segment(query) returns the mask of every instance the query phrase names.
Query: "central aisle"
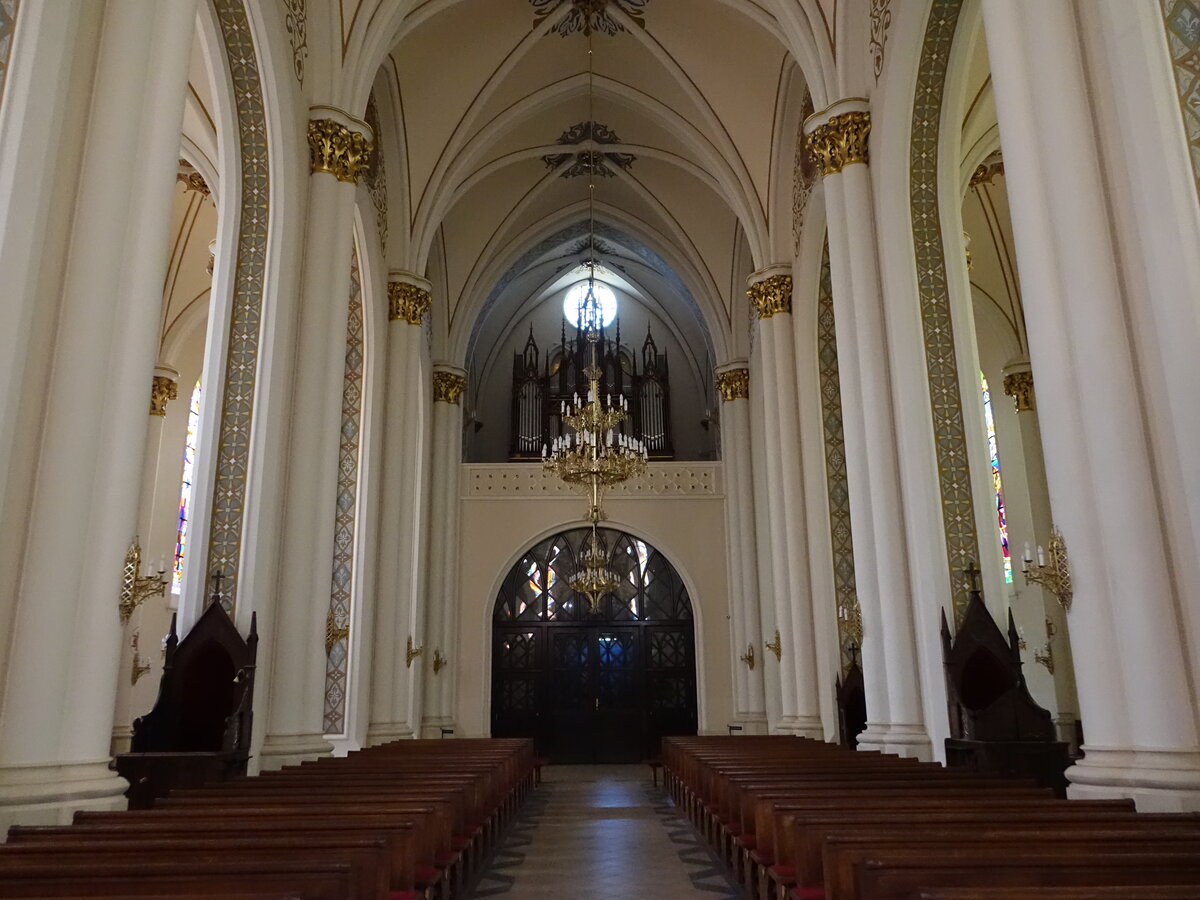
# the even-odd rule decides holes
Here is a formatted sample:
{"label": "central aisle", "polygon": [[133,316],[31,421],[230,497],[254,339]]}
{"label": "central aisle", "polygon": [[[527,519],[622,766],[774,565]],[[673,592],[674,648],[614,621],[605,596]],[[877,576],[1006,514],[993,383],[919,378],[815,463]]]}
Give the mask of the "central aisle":
{"label": "central aisle", "polygon": [[472,899],[506,895],[514,900],[561,900],[565,898],[654,898],[660,900],[700,898],[736,900],[737,894],[713,856],[660,787],[654,788],[646,765],[611,766],[548,766],[543,769],[543,783],[536,789],[476,886]]}

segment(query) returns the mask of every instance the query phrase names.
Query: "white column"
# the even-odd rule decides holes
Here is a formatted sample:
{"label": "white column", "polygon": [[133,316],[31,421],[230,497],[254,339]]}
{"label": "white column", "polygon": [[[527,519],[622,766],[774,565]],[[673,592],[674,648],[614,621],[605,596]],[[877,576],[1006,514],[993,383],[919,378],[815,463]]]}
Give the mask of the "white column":
{"label": "white column", "polygon": [[424,483],[429,479],[428,458],[424,453],[428,386],[422,363],[426,344],[422,321],[430,302],[430,283],[408,273],[392,273],[388,283],[389,303],[387,402],[382,507],[379,600],[376,605],[374,668],[371,691],[371,718],[367,740],[372,744],[413,736],[418,725],[423,669],[419,659],[409,666],[406,652],[409,639],[418,645],[423,635],[417,618],[424,600],[423,585],[426,566],[423,537],[429,522],[424,502]]}
{"label": "white column", "polygon": [[757,608],[762,638],[763,680],[768,729],[772,733],[778,732],[782,717],[782,693],[781,660],[777,660],[767,644],[774,646],[777,633],[782,638],[775,618],[773,552],[769,511],[770,485],[768,459],[766,449],[770,442],[770,430],[767,425],[765,396],[761,386],[765,384],[762,341],[761,336],[752,344],[750,365],[751,383],[761,387],[750,398],[750,441],[753,497],[753,519],[755,538],[755,561],[757,568],[758,597]]}
{"label": "white column", "polygon": [[[735,694],[735,718],[747,733],[764,733],[767,725],[763,675],[767,651],[763,646],[759,609],[752,466],[750,443],[750,372],[746,361],[737,361],[716,368],[717,384],[723,400],[721,411],[721,454],[725,481],[727,542],[730,556],[729,575]],[[750,650],[753,654],[754,669],[743,658]]]}
{"label": "white column", "polygon": [[281,567],[273,633],[272,666],[267,690],[266,732],[260,758],[263,769],[275,768],[326,753],[331,749],[322,736],[326,679],[325,630],[330,601],[331,551],[335,522],[346,340],[350,284],[355,186],[370,149],[371,131],[366,124],[330,107],[314,107],[307,131],[313,172],[310,177],[295,375],[292,402]]}
{"label": "white column", "polygon": [[[0,823],[66,821],[73,809],[122,806],[124,782],[107,769],[122,632],[116,608],[123,559],[136,524],[151,375],[156,354],[166,253],[150,252],[168,231],[195,2],[147,5],[135,0],[111,0],[104,9],[94,73],[75,87],[92,86],[82,170],[70,222],[69,256],[57,263],[64,272],[36,473],[25,531],[0,721]],[[64,544],[64,529],[70,526],[71,544]]]}
{"label": "white column", "polygon": [[899,458],[869,172],[865,163],[869,118],[864,101],[848,100],[832,105],[804,125],[824,175],[837,338],[857,585],[863,619],[862,664],[866,688],[868,727],[859,738],[859,747],[928,758],[932,750],[923,719],[908,565],[905,558],[906,536],[899,480]]}
{"label": "white column", "polygon": [[758,337],[762,346],[767,429],[768,495],[776,614],[783,645],[781,664],[783,712],[779,730],[819,739],[823,737],[818,689],[816,659],[817,655],[808,556],[807,524],[800,453],[799,401],[796,377],[794,334],[791,320],[792,282],[789,266],[774,266],[751,275],[749,293],[758,313]]}
{"label": "white column", "polygon": [[[1122,192],[1106,180],[1096,140],[1096,123],[1108,113],[1096,108],[1080,41],[1081,23],[1070,4],[986,0],[984,12],[1008,181],[1032,364],[1036,376],[1046,463],[1056,522],[1068,545],[1075,596],[1069,619],[1085,739],[1083,760],[1068,770],[1071,796],[1132,796],[1143,809],[1200,808],[1200,766],[1195,695],[1181,637],[1180,609],[1187,600],[1174,586],[1160,504],[1169,501],[1155,480],[1157,467],[1145,427],[1149,415],[1128,322],[1137,317],[1142,298],[1125,296],[1119,246],[1113,240],[1111,199]],[[1127,266],[1148,264],[1146,258],[1130,258]],[[1137,253],[1149,256],[1155,248],[1140,247]]]}
{"label": "white column", "polygon": [[[1039,586],[1025,581],[1019,571],[1025,541],[1044,546],[1049,543],[1053,523],[1032,372],[1027,358],[1010,362],[1004,369],[1004,391],[1015,400],[1015,420],[1019,449],[1017,464],[1010,463],[1014,446],[1005,442],[1006,436],[999,423],[1005,414],[997,404],[1001,402],[997,392],[993,391],[993,407],[996,411],[1000,454],[1006,497],[1012,494],[1010,482],[1028,497],[1028,510],[1018,514],[1010,501],[1007,505],[1011,553],[1018,592],[1013,604],[1013,611],[1019,624],[1024,622],[1026,647],[1023,653],[1026,679],[1034,698],[1052,710],[1059,740],[1076,744],[1075,723],[1079,715],[1066,611],[1053,595]],[[1034,653],[1044,651],[1048,643],[1055,670],[1051,673],[1036,662]],[[1044,624],[1048,619],[1054,632],[1053,637],[1048,636]]]}
{"label": "white column", "polygon": [[[462,458],[462,413],[459,403],[466,384],[465,370],[439,363],[433,373],[433,414],[431,479],[432,489],[430,517],[429,574],[426,614],[423,664],[426,668],[422,736],[437,737],[442,729],[456,729],[455,692],[457,667],[467,664],[457,653],[458,633],[460,540],[459,529],[459,487]],[[433,671],[435,654],[445,661],[437,673]]]}

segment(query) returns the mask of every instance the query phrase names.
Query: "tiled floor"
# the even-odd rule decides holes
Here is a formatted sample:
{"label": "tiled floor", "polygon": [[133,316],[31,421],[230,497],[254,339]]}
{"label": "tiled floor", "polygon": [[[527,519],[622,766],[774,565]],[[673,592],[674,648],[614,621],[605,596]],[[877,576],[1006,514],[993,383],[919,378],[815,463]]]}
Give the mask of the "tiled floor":
{"label": "tiled floor", "polygon": [[644,898],[648,900],[688,900],[693,897],[732,900],[738,896],[718,864],[689,823],[670,802],[661,788],[652,787],[649,768],[643,765],[622,766],[549,766],[543,769],[543,783],[534,793],[476,886],[471,900],[502,895],[513,900],[540,900]]}

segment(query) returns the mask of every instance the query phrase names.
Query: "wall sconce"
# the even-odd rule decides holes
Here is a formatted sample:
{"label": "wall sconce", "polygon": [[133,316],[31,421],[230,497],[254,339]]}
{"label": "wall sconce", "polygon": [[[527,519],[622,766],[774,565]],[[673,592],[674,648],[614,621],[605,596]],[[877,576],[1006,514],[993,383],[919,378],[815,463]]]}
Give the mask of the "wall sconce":
{"label": "wall sconce", "polygon": [[437,675],[441,670],[449,665],[448,659],[440,654],[440,649],[435,648],[432,667],[435,675]]}
{"label": "wall sconce", "polygon": [[1052,645],[1052,640],[1056,633],[1056,629],[1052,620],[1046,616],[1045,624],[1047,640],[1043,648],[1034,652],[1034,660],[1036,664],[1043,665],[1052,676],[1055,670],[1055,666]]}
{"label": "wall sconce", "polygon": [[775,631],[773,642],[764,642],[765,647],[773,653],[777,661],[781,661],[781,653],[782,649],[780,632],[777,628]]}
{"label": "wall sconce", "polygon": [[[1036,569],[1030,568],[1033,560],[1030,550],[1030,545],[1026,542],[1022,570],[1027,583],[1041,585],[1058,599],[1063,608],[1069,611],[1073,598],[1072,583],[1066,545],[1061,533],[1054,528],[1046,551],[1039,545],[1037,549],[1038,564]],[[1050,558],[1047,566],[1047,554]]]}
{"label": "wall sconce", "polygon": [[414,647],[413,640],[410,634],[407,640],[406,653],[406,667],[411,669],[413,661],[423,653],[423,647]]}
{"label": "wall sconce", "polygon": [[139,632],[135,632],[131,639],[131,646],[133,650],[133,656],[131,664],[130,679],[131,686],[135,686],[139,679],[145,674],[150,671],[151,666],[148,661],[139,658]]}
{"label": "wall sconce", "polygon": [[755,652],[753,644],[748,645],[746,653],[739,658],[748,665],[749,670],[753,671],[755,667]]}
{"label": "wall sconce", "polygon": [[122,583],[118,604],[121,624],[127,624],[134,610],[149,597],[157,594],[164,597],[168,581],[165,574],[165,558],[160,559],[158,571],[156,575],[151,572],[148,566],[144,574],[139,574],[141,567],[141,549],[136,535],[128,550],[124,561]]}

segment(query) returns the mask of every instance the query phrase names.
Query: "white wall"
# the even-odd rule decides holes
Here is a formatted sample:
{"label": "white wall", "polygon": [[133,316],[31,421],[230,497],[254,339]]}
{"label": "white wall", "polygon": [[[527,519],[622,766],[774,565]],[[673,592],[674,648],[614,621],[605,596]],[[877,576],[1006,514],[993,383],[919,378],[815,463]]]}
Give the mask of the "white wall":
{"label": "white wall", "polygon": [[[522,553],[547,536],[584,524],[584,497],[544,474],[538,464],[465,464],[462,473],[459,621],[458,648],[440,648],[458,666],[456,716],[461,737],[487,735],[490,718],[492,611],[501,582]],[[722,466],[718,463],[654,463],[639,481],[615,488],[604,504],[608,519],[603,525],[633,534],[655,547],[676,568],[689,592],[695,618],[699,732],[726,734],[726,725],[734,721],[733,687],[730,656],[727,554]],[[433,648],[426,648],[426,658],[432,658]]]}

